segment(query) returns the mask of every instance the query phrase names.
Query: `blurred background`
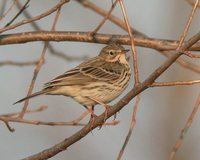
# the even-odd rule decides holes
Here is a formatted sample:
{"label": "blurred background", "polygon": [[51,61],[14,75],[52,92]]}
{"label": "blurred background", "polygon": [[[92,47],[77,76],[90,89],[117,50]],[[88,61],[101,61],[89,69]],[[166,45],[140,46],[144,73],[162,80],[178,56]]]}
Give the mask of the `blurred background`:
{"label": "blurred background", "polygon": [[[200,89],[199,85],[194,85],[190,86],[183,86],[155,88],[150,88],[142,93],[137,114],[137,123],[134,129],[133,134],[125,151],[123,159],[130,160],[134,159],[147,160],[154,160],[167,159],[187,119],[193,108]],[[124,0],[125,5],[131,26],[151,37],[166,39],[179,40],[192,9],[192,7],[184,0],[156,0],[152,1],[146,0]],[[1,141],[0,150],[1,159],[21,159],[50,147],[60,142],[82,128],[75,126],[39,126],[15,123],[9,123],[16,130],[13,133],[9,132],[3,123],[0,124],[0,137]],[[85,160],[92,159],[101,160],[106,159],[115,160],[121,148],[127,134],[130,124],[132,109],[135,100],[132,100],[128,105],[121,110],[117,117],[120,122],[117,126],[106,126],[99,130],[97,129],[70,147],[65,151],[50,159],[54,160],[67,159],[76,159]],[[26,95],[32,78],[35,66],[26,66],[22,67],[10,66],[0,66],[0,87],[1,107],[0,114],[16,112],[21,110],[23,104],[18,104],[14,106],[12,104]],[[59,96],[42,96],[30,100],[29,108],[33,109],[42,106],[48,106],[47,110],[43,112],[25,115],[25,118],[46,121],[68,121],[77,118],[86,109],[70,98]],[[100,15],[84,7],[75,1],[72,1],[62,7],[60,18],[56,26],[56,30],[61,31],[92,31],[99,23],[103,19]],[[33,92],[40,90],[45,82],[50,80],[82,62],[83,60],[67,61],[51,54],[48,49],[45,57],[46,61],[39,73]],[[23,61],[37,60],[40,56],[44,44],[40,42],[32,42],[23,44],[1,46],[0,51],[0,61],[8,60]],[[200,112],[193,123],[184,140],[183,145],[177,155],[176,160],[199,160],[200,154]],[[64,53],[69,56],[75,57],[86,56],[91,57],[96,56],[104,45],[91,43],[75,42],[51,42],[51,45],[57,50]],[[156,51],[151,49],[137,47],[140,79],[143,80],[167,59]],[[162,81],[179,81],[199,79],[199,74],[193,72],[174,64],[157,80]],[[58,1],[41,0],[43,1],[31,1],[27,10],[33,17],[55,6]],[[120,34],[128,34],[108,20],[98,33]],[[199,31],[200,25],[200,14],[198,9],[189,31],[188,38]],[[43,30],[50,30],[55,13],[37,22]],[[92,0],[92,2],[107,10],[112,6],[111,0]],[[4,33],[10,33],[34,31],[31,25],[29,24]],[[0,24],[1,29],[17,12],[18,10],[15,6],[10,13]],[[123,20],[119,4],[112,13]],[[98,105],[95,109],[98,114],[104,110]],[[123,95],[129,91],[133,85],[132,81]],[[190,61],[196,64],[200,64],[199,59],[194,59]],[[25,19],[23,14],[16,19],[19,21]],[[6,7],[8,8],[12,1],[8,0]],[[5,1],[0,0],[0,7]],[[120,98],[114,101],[110,104],[117,102]],[[83,121],[88,122],[89,117]],[[131,46],[125,46],[127,49]],[[112,121],[111,117],[108,121]]]}

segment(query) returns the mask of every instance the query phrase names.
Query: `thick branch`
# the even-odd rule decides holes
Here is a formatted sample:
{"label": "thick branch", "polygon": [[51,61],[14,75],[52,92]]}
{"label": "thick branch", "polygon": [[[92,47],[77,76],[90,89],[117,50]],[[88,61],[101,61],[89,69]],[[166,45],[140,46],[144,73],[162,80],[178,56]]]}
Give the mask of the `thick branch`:
{"label": "thick branch", "polygon": [[[96,33],[93,37],[90,32],[71,32],[65,31],[67,32],[58,31],[54,32],[50,31],[42,31],[36,32],[38,31],[34,32],[26,32],[22,33],[8,34],[0,35],[0,45],[16,44],[37,41],[75,41],[84,42],[97,43],[101,43],[106,44],[111,41],[115,41],[118,43],[126,45],[130,45],[130,39],[128,35],[120,35],[104,34],[100,34]],[[179,41],[152,38],[137,36],[134,37],[135,45],[142,47],[152,48],[158,50],[174,50],[178,47]],[[190,50],[200,51],[200,43],[196,43],[195,45],[190,48]]]}

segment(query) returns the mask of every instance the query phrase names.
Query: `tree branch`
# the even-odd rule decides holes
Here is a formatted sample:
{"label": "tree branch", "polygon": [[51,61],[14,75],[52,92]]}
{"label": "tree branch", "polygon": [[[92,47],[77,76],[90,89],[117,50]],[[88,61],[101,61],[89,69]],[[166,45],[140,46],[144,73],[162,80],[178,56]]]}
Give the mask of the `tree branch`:
{"label": "tree branch", "polygon": [[[57,31],[37,31],[35,32],[29,32],[10,34],[4,34],[0,35],[0,45],[16,44],[37,41],[54,41],[58,42],[63,41],[75,41],[82,42],[99,43],[106,44],[111,41],[115,41],[118,43],[126,45],[130,45],[130,39],[128,35],[101,34],[97,33],[93,36],[91,36],[91,32],[83,32]],[[176,50],[177,47],[180,41],[176,41],[164,39],[148,38],[144,38],[139,36],[135,36],[134,38],[135,44],[137,46],[150,48],[158,50]],[[197,43],[190,48],[190,50],[196,51],[200,51],[200,43]]]}

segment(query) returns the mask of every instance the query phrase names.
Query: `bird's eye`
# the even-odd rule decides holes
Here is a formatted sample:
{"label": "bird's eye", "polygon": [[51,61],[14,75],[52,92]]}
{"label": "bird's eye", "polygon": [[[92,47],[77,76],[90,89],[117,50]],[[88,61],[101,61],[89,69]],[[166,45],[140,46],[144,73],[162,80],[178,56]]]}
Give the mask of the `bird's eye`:
{"label": "bird's eye", "polygon": [[114,55],[114,53],[112,50],[110,51],[109,52],[110,55]]}

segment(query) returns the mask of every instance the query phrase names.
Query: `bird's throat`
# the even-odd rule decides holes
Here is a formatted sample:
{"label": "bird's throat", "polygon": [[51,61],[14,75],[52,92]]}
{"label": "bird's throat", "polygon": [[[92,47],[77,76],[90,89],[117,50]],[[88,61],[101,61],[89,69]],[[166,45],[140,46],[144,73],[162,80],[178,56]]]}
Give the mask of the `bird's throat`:
{"label": "bird's throat", "polygon": [[125,54],[121,54],[119,57],[119,59],[120,63],[124,64],[128,64],[128,62],[126,58]]}

